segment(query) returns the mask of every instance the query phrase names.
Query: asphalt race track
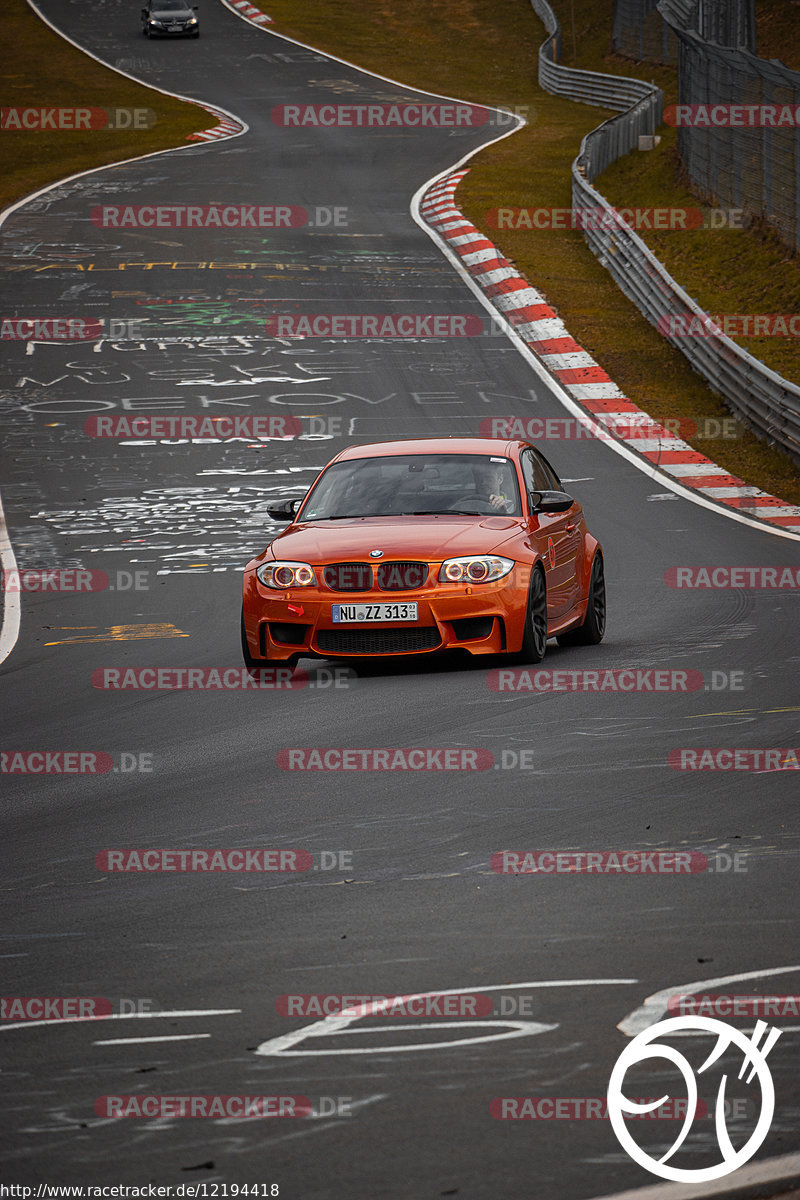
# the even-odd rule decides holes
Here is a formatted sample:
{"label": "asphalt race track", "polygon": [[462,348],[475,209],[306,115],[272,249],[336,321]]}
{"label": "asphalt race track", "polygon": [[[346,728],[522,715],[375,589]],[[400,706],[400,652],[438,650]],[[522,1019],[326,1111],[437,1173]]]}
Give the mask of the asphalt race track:
{"label": "asphalt race track", "polygon": [[[564,417],[564,409],[505,335],[385,340],[280,339],[264,331],[270,313],[488,314],[408,210],[420,186],[502,131],[490,124],[462,129],[285,129],[270,118],[278,104],[419,101],[419,94],[258,30],[206,0],[199,41],[145,41],[134,4],[43,0],[42,12],[80,45],[145,82],[219,106],[247,123],[248,132],[86,175],[27,202],[0,229],[6,312],[138,322],[125,337],[80,343],[3,342],[0,411],[4,444],[2,499],[19,568],[83,568],[107,574],[110,586],[87,593],[23,592],[20,638],[3,664],[2,750],[103,752],[114,760],[107,774],[3,774],[3,996],[109,998],[115,1018],[104,1022],[2,1022],[2,1179],[5,1183],[279,1185],[280,1195],[310,1200],[337,1197],[593,1197],[659,1182],[625,1153],[606,1119],[496,1120],[490,1103],[503,1097],[600,1098],[630,1035],[616,1027],[658,991],[785,995],[799,991],[797,773],[782,769],[676,771],[668,761],[674,749],[798,747],[798,589],[677,589],[664,576],[676,565],[800,568],[800,543],[682,499],[598,440],[542,443],[605,548],[610,618],[600,647],[548,650],[543,668],[701,671],[704,684],[692,692],[497,692],[488,685],[495,662],[428,659],[361,666],[305,660],[295,688],[275,690],[121,690],[97,686],[102,668],[239,668],[240,568],[276,534],[265,504],[302,493],[329,458],[350,442],[477,432],[489,415]],[[139,413],[300,417],[303,435],[269,440],[101,439],[84,432],[88,417]],[[276,229],[105,228],[90,219],[98,205],[224,204],[303,207],[312,223]],[[494,755],[488,771],[286,771],[278,752],[293,747],[479,748]],[[105,849],[305,849],[314,868],[296,873],[109,871],[94,861]],[[497,873],[491,856],[512,847],[521,851],[697,852],[710,864],[691,873]],[[104,1115],[100,1096],[307,1096],[314,1112],[294,1120]],[[477,1015],[371,1016],[308,1031],[321,1015],[287,1015],[286,995],[394,996],[452,991],[486,1000]],[[776,1113],[756,1161],[796,1152],[800,1111],[799,1018],[784,1017],[770,1058]],[[730,1050],[728,1096],[742,1101],[737,1145],[751,1130],[758,1085],[738,1079],[739,1051]],[[682,1095],[679,1075],[641,1067],[638,1096]],[[636,1132],[651,1154],[667,1152],[679,1125],[673,1120]],[[683,1156],[690,1167],[717,1161],[713,1120]]]}

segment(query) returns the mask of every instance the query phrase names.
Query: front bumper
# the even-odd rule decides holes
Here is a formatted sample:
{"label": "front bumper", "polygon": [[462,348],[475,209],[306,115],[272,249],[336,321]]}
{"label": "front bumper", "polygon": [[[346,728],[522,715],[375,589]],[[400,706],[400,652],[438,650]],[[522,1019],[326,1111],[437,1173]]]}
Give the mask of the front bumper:
{"label": "front bumper", "polygon": [[171,30],[165,27],[154,27],[148,23],[143,27],[149,36],[168,37],[194,36],[199,33],[199,23],[191,26],[187,25],[177,30]]}
{"label": "front bumper", "polygon": [[[415,591],[389,592],[376,590],[347,594],[315,588],[296,588],[280,593],[262,586],[252,569],[244,576],[243,607],[246,636],[251,658],[268,662],[285,661],[299,655],[330,658],[433,653],[460,648],[474,655],[488,655],[517,650],[521,647],[527,601],[528,571],[515,570],[496,583],[430,585]],[[340,624],[332,621],[333,604],[380,604],[409,602],[418,604],[418,621]]]}

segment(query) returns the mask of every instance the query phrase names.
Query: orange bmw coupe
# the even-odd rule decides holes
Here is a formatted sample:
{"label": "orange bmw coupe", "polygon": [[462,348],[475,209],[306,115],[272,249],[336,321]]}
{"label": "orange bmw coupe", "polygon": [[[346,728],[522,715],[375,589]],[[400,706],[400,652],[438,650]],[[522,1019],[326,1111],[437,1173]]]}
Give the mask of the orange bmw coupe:
{"label": "orange bmw coupe", "polygon": [[563,644],[598,644],[605,632],[606,603],[602,547],[587,529],[581,505],[567,493],[542,453],[528,442],[451,437],[356,445],[341,452],[323,469],[305,496],[268,505],[270,518],[290,524],[244,569],[241,632],[244,661],[250,669],[274,663],[294,664],[300,657],[340,657],[423,654],[458,649],[474,655],[509,654],[518,662],[539,663],[551,636]]}

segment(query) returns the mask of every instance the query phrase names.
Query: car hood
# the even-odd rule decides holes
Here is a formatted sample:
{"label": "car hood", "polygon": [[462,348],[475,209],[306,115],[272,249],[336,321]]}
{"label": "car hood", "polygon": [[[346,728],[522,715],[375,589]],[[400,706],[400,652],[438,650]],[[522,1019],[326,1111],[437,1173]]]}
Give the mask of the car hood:
{"label": "car hood", "polygon": [[164,10],[154,9],[149,12],[149,17],[159,20],[185,20],[196,15],[189,7],[177,11],[173,10]]}
{"label": "car hood", "polygon": [[266,558],[278,558],[316,563],[335,561],[370,561],[370,551],[380,549],[384,560],[417,560],[434,561],[455,556],[496,552],[502,544],[526,528],[521,520],[506,516],[471,517],[442,515],[438,516],[387,518],[378,517],[303,523],[292,526],[274,540],[263,554],[250,565],[255,566]]}

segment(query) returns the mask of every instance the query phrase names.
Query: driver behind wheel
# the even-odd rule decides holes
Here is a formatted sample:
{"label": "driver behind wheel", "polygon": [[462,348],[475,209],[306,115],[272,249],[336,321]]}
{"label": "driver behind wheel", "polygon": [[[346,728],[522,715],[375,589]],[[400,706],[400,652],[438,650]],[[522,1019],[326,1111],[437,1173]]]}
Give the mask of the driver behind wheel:
{"label": "driver behind wheel", "polygon": [[513,488],[507,464],[493,462],[489,460],[482,460],[474,465],[473,472],[477,496],[488,501],[495,512],[506,513],[510,512],[513,506]]}

